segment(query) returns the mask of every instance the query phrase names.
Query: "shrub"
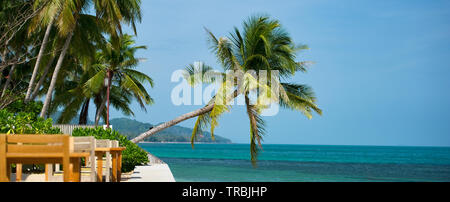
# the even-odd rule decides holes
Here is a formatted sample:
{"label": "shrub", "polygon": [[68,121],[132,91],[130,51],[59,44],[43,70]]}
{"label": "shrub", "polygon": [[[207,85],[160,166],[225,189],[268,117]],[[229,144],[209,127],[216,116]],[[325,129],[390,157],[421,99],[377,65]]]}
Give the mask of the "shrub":
{"label": "shrub", "polygon": [[[60,128],[53,128],[52,123],[52,119],[45,119],[38,117],[38,115],[42,107],[42,102],[30,102],[29,104],[25,104],[21,99],[10,104],[5,108],[0,111],[0,134],[61,134]],[[24,171],[28,170],[32,172],[43,172],[44,166],[42,165],[24,165]],[[13,169],[15,168],[15,165],[12,165]]]}
{"label": "shrub", "polygon": [[101,139],[118,140],[121,147],[126,147],[122,154],[122,172],[130,172],[134,170],[136,166],[145,164],[149,162],[147,156],[147,152],[138,146],[127,139],[126,136],[122,135],[116,131],[109,129],[104,130],[103,128],[99,127],[93,129],[88,128],[84,129],[80,128],[75,129],[72,134],[74,136],[93,136],[97,139]]}
{"label": "shrub", "polygon": [[28,113],[33,114],[33,118],[34,120],[37,119],[42,109],[43,105],[44,104],[40,101],[32,101],[26,104],[25,103],[24,101],[20,99],[8,105],[5,109],[9,112],[14,113],[15,115],[19,113]]}
{"label": "shrub", "polygon": [[52,119],[45,119],[37,117],[34,113],[30,113],[24,112],[13,113],[5,109],[0,110],[0,133],[13,134],[60,134],[61,132],[59,128],[53,128],[52,123]]}

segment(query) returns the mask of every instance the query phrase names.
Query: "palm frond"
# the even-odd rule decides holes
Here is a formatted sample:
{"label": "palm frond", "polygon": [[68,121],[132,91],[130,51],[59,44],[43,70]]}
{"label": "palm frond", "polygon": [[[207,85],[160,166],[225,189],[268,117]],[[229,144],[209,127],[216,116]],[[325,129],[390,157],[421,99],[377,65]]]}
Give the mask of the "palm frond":
{"label": "palm frond", "polygon": [[185,72],[183,73],[183,77],[185,78],[189,85],[194,86],[198,84],[205,83],[207,84],[210,83],[216,82],[216,78],[219,77],[223,77],[223,74],[219,72],[214,71],[214,70],[211,66],[207,65],[202,62],[198,62],[200,63],[190,64],[184,68]]}
{"label": "palm frond", "polygon": [[322,116],[322,110],[317,106],[316,102],[317,100],[313,91],[309,86],[305,85],[294,84],[282,83],[281,86],[284,90],[288,96],[289,100],[283,99],[283,96],[280,102],[280,106],[301,112],[310,119],[312,118],[312,113],[313,111]]}
{"label": "palm frond", "polygon": [[263,137],[262,137],[265,133],[265,125],[264,121],[260,116],[260,110],[256,107],[255,106],[250,104],[250,100],[246,95],[245,97],[247,112],[250,122],[250,145],[251,161],[254,167],[255,166],[256,166],[257,159],[259,151],[262,147],[261,141],[263,140]]}
{"label": "palm frond", "polygon": [[[206,113],[197,117],[197,120],[194,126],[191,137],[191,145],[193,149],[194,147],[194,145],[197,140],[198,135],[201,135],[206,128],[207,128],[211,121],[210,113]],[[214,135],[212,135],[212,139],[214,140]]]}

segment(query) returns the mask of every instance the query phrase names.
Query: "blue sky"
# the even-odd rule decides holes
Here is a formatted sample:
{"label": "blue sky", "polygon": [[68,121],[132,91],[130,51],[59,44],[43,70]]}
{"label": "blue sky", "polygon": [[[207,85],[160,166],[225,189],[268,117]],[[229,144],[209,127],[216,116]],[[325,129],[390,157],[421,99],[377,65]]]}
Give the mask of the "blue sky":
{"label": "blue sky", "polygon": [[[176,70],[196,61],[201,61],[220,69],[213,54],[208,50],[207,37],[203,27],[207,27],[217,36],[226,36],[236,26],[240,28],[243,21],[253,14],[264,13],[278,19],[296,42],[302,44],[307,44],[311,49],[298,55],[299,60],[311,60],[315,62],[307,74],[298,74],[290,82],[312,85],[318,97],[318,103],[324,111],[323,116],[317,116],[309,120],[297,112],[282,110],[276,117],[266,117],[267,131],[264,143],[273,144],[387,145],[418,146],[450,146],[450,97],[449,93],[450,81],[450,1],[428,1],[398,0],[394,1],[336,0],[264,0],[239,0],[218,1],[196,0],[142,0],[143,20],[138,26],[137,45],[148,45],[148,50],[139,51],[137,56],[148,58],[137,68],[152,77],[157,85],[149,91],[157,103],[147,108],[148,112],[144,112],[134,103],[135,119],[142,122],[158,123],[167,121],[195,109],[200,106],[174,106],[170,98],[172,89],[179,83],[170,83],[170,76]],[[234,107],[232,113],[224,115],[215,133],[239,143],[249,143],[249,122],[242,107]],[[194,119],[179,124],[188,127],[193,127]],[[123,117],[122,113],[112,110],[112,118]]]}

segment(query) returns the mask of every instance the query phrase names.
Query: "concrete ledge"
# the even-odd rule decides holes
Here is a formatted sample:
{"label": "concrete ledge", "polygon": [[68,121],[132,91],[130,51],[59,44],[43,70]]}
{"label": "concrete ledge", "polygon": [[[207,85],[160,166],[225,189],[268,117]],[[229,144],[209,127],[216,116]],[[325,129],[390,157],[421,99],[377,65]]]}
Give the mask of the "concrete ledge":
{"label": "concrete ledge", "polygon": [[175,182],[175,180],[169,167],[167,164],[152,164],[154,165],[138,166],[137,166],[133,172],[133,173],[126,177],[123,176],[124,183],[125,182]]}

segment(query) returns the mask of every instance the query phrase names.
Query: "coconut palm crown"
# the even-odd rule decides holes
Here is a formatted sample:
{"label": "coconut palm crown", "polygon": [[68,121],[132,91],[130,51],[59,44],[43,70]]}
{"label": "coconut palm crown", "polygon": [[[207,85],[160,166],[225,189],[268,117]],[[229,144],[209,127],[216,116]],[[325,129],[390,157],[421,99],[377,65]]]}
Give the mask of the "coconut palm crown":
{"label": "coconut palm crown", "polygon": [[[202,64],[202,72],[197,72],[192,64],[186,68],[188,73],[187,78],[190,84],[220,82],[220,88],[208,104],[213,106],[212,110],[197,117],[191,140],[193,147],[197,136],[209,126],[214,138],[214,130],[218,125],[218,120],[223,113],[231,111],[231,101],[240,96],[244,97],[246,109],[250,124],[250,150],[252,163],[256,166],[257,154],[262,147],[261,143],[265,130],[265,122],[260,114],[272,104],[278,104],[284,108],[301,112],[311,120],[314,111],[321,116],[322,111],[316,104],[317,100],[310,86],[292,83],[282,82],[292,77],[298,72],[306,72],[308,62],[297,62],[297,53],[309,47],[295,44],[290,36],[282,27],[278,21],[264,15],[252,16],[243,23],[242,31],[235,27],[230,36],[217,38],[212,32],[206,29],[212,51],[216,56],[223,69],[222,73],[217,73],[212,75],[221,75],[222,80],[216,76],[204,76],[199,80],[193,78],[213,68]],[[264,79],[257,73],[262,70],[266,70],[268,79]],[[234,74],[234,79],[230,82],[223,78],[229,76],[233,79],[230,74]],[[273,69],[279,74],[278,78],[272,79],[276,75],[272,75]],[[236,72],[242,72],[236,77]]]}

